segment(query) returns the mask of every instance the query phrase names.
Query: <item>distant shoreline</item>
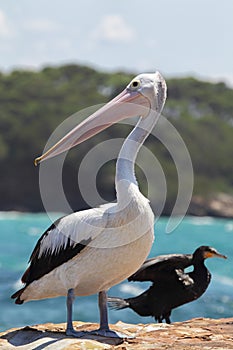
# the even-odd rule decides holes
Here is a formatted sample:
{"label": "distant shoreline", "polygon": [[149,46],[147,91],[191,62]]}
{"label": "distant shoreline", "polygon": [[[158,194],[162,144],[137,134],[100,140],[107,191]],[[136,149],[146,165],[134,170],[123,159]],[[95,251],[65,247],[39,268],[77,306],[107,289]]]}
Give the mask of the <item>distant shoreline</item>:
{"label": "distant shoreline", "polygon": [[[218,218],[233,219],[233,196],[226,193],[216,193],[206,197],[199,195],[194,195],[190,203],[190,206],[184,216],[203,217],[209,217]],[[41,211],[35,212],[37,211],[25,210],[18,210],[12,209],[14,210],[0,210],[0,216],[2,212],[7,215],[20,215],[28,213],[38,215],[46,214],[46,212]],[[57,217],[69,214],[63,212],[51,211],[49,214]],[[168,212],[163,212],[161,217],[168,217],[172,214]],[[178,217],[184,214],[181,213],[180,215],[175,215]]]}

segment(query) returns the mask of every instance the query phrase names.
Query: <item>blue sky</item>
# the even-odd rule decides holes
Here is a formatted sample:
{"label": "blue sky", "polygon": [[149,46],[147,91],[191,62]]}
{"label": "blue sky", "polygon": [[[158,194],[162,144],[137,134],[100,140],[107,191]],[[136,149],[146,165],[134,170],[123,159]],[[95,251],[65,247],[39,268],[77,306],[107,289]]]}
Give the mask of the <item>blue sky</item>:
{"label": "blue sky", "polygon": [[159,70],[166,76],[180,76],[193,75],[202,79],[219,80],[224,80],[233,86],[233,0],[227,0],[122,0],[43,0],[37,1],[25,0],[0,1],[0,71],[8,71],[19,67],[37,69],[47,65],[57,65],[69,63],[76,63],[87,64],[102,70],[114,70],[122,69],[128,71],[143,72]]}

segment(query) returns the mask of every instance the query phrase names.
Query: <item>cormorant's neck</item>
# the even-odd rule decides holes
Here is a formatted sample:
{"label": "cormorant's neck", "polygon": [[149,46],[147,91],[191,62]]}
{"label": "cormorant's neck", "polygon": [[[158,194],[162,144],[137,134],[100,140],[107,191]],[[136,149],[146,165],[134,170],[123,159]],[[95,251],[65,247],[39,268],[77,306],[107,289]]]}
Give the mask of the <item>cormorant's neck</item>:
{"label": "cormorant's neck", "polygon": [[205,265],[205,259],[197,259],[199,260],[195,260],[193,263],[194,269],[194,273],[195,271],[199,272],[201,271],[205,272],[203,271],[208,271],[207,267]]}
{"label": "cormorant's neck", "polygon": [[195,288],[198,293],[198,291],[202,294],[203,292],[208,286],[211,279],[211,275],[209,271],[205,265],[205,260],[201,259],[203,260],[196,261],[193,265],[194,265],[194,269],[192,273],[191,272],[190,277],[194,278],[195,282]]}

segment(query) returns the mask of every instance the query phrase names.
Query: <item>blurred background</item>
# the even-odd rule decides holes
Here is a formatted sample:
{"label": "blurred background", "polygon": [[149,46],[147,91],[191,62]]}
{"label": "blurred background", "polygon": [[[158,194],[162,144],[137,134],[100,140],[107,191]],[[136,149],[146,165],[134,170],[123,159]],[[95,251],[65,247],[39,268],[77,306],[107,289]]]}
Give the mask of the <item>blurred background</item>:
{"label": "blurred background", "polygon": [[[33,159],[41,153],[48,138],[55,128],[67,117],[84,108],[106,102],[122,90],[132,77],[141,72],[153,72],[158,69],[166,79],[168,87],[168,98],[163,114],[175,127],[184,141],[192,159],[194,174],[194,186],[192,199],[185,219],[171,235],[166,234],[166,224],[176,199],[178,186],[177,171],[171,156],[165,146],[153,136],[148,138],[146,145],[155,155],[162,167],[167,181],[167,195],[161,218],[155,227],[157,238],[150,256],[171,253],[192,253],[198,245],[207,244],[212,245],[228,257],[227,261],[212,261],[207,263],[213,274],[213,282],[203,298],[174,312],[173,321],[186,319],[197,316],[224,317],[232,315],[233,299],[232,293],[233,277],[231,270],[233,256],[232,245],[233,223],[233,72],[232,20],[233,1],[199,0],[127,1],[94,1],[57,0],[34,2],[22,0],[18,3],[1,2],[0,7],[0,167],[1,171],[0,192],[0,300],[1,306],[0,329],[48,321],[59,322],[65,320],[65,305],[59,299],[29,303],[20,307],[13,304],[9,297],[18,286],[20,277],[26,267],[29,256],[37,240],[50,223],[50,218],[45,214],[39,191],[39,170],[33,166]],[[63,186],[72,210],[89,208],[78,188],[77,175],[80,163],[87,152],[96,144],[110,138],[124,138],[130,130],[129,126],[118,124],[69,153],[63,168]],[[115,198],[114,185],[115,159],[100,168],[97,178],[97,187],[104,200],[111,201]],[[88,321],[98,321],[98,314],[94,297],[80,299],[76,319]],[[121,319],[126,322],[152,322],[135,315],[129,309],[121,312],[111,312],[111,322]],[[143,285],[129,287],[125,281],[121,286],[114,287],[112,295],[132,296],[145,289]],[[142,169],[138,168],[137,173],[141,189],[147,195],[148,185]],[[55,197],[53,209],[54,220],[62,209]],[[156,177],[153,184],[156,189]]]}

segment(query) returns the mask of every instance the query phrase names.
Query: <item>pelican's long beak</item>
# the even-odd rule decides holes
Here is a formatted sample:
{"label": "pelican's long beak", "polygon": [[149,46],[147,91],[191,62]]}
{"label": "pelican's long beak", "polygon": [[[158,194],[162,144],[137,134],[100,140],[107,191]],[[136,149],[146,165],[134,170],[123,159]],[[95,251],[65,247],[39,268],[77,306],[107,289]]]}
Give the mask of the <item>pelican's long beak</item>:
{"label": "pelican's long beak", "polygon": [[145,96],[138,92],[125,89],[124,91],[104,106],[90,116],[73,129],[52,147],[39,157],[36,158],[34,162],[35,165],[46,159],[53,157],[79,144],[112,125],[113,124],[126,118],[134,116],[146,116],[149,112],[150,106],[150,102]]}

